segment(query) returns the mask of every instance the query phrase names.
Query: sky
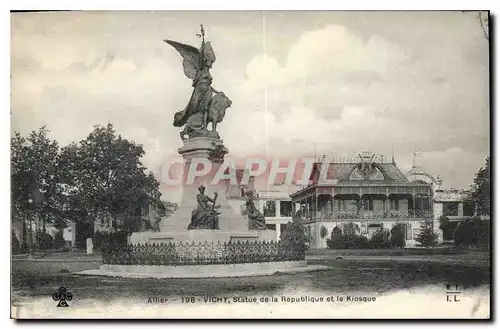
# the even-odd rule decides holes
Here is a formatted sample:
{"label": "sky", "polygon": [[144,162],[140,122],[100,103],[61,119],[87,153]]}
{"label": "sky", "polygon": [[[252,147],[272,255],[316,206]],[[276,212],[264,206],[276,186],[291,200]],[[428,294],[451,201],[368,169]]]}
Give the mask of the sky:
{"label": "sky", "polygon": [[169,39],[199,47],[199,25],[203,24],[217,56],[212,71],[213,87],[224,92],[233,102],[218,130],[232,157],[239,158],[257,154],[277,158],[308,156],[352,157],[366,150],[389,157],[393,154],[402,172],[411,170],[413,150],[420,149],[424,169],[433,176],[442,176],[444,187],[467,188],[489,153],[489,45],[480,24],[477,12],[408,12],[261,11],[191,12],[174,11],[126,12],[95,12],[14,13],[11,17],[11,129],[25,135],[45,124],[51,132],[51,137],[63,145],[84,139],[96,124],[106,125],[110,121],[118,133],[143,145],[146,153],[143,163],[160,179],[163,164],[176,157],[182,142],[179,137],[180,128],[172,127],[173,114],[184,108],[192,92],[191,80],[184,76],[180,55],[162,40]]}

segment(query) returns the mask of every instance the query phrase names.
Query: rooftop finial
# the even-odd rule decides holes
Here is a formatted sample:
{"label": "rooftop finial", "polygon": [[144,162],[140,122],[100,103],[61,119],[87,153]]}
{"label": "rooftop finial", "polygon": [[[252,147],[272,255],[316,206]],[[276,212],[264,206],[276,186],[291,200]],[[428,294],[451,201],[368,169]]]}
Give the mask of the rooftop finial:
{"label": "rooftop finial", "polygon": [[413,153],[413,166],[411,166],[415,169],[421,169],[421,153],[419,149],[417,147]]}

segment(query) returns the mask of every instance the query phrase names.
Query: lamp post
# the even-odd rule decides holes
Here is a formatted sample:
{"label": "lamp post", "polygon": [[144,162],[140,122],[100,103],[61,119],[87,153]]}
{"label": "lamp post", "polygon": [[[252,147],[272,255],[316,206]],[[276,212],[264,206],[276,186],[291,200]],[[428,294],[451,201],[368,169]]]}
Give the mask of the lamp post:
{"label": "lamp post", "polygon": [[32,258],[32,248],[33,242],[32,225],[31,206],[33,202],[33,200],[34,199],[30,198],[28,200],[28,216],[30,224],[29,235],[29,253],[28,258]]}

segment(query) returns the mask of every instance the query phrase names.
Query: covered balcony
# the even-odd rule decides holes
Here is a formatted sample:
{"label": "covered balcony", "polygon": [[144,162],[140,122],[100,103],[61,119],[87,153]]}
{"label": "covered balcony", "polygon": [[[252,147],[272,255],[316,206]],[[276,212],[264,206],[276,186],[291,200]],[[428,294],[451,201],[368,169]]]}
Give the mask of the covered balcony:
{"label": "covered balcony", "polygon": [[432,192],[419,189],[411,191],[400,191],[403,193],[389,193],[385,194],[379,193],[347,193],[343,194],[327,193],[318,189],[315,194],[311,194],[294,202],[296,209],[300,208],[304,209],[305,213],[303,217],[303,221],[342,221],[347,220],[351,221],[392,220],[396,221],[429,219],[433,217],[432,204]]}

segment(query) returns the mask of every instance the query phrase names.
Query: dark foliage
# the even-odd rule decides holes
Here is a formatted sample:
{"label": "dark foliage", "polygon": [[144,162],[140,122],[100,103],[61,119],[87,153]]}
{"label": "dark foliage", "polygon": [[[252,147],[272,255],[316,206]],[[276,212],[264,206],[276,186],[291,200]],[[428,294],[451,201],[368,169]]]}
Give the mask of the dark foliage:
{"label": "dark foliage", "polygon": [[[69,145],[60,149],[57,143],[49,138],[49,132],[44,126],[25,137],[16,132],[11,139],[11,196],[13,220],[25,222],[29,218],[39,217],[44,228],[47,223],[60,230],[67,228],[66,219],[78,224],[85,223],[91,225],[98,218],[111,218],[115,229],[130,232],[139,230],[142,211],[151,204],[158,208],[160,214],[166,210],[160,200],[159,183],[152,173],[147,173],[141,161],[145,153],[142,146],[124,138],[115,132],[112,125],[96,126],[86,139]],[[85,230],[85,235],[77,236],[76,247],[83,247],[85,239],[94,233]],[[82,231],[81,227],[77,227],[77,235]]]}
{"label": "dark foliage", "polygon": [[479,169],[475,177],[473,187],[472,196],[476,203],[477,207],[478,215],[490,215],[490,200],[491,196],[490,175],[490,159],[488,156],[485,161],[485,166]]}
{"label": "dark foliage", "polygon": [[390,232],[387,230],[379,230],[375,232],[374,232],[371,238],[368,243],[369,247],[369,248],[376,249],[390,248],[391,247],[390,238]]}
{"label": "dark foliage", "polygon": [[100,233],[100,242],[94,241],[94,245],[99,243],[100,248],[103,252],[108,249],[110,248],[114,248],[118,246],[126,246],[128,241],[128,233],[123,231],[118,231],[116,232],[111,233],[107,232],[104,232]]}
{"label": "dark foliage", "polygon": [[327,240],[327,247],[331,249],[364,249],[368,248],[368,240],[366,237],[358,235],[340,235],[336,234],[332,234],[332,238]]}
{"label": "dark foliage", "polygon": [[432,227],[432,223],[429,221],[423,221],[421,224],[420,232],[419,233],[415,239],[417,242],[417,246],[427,248],[432,247],[437,245],[437,241],[438,237],[433,231]]}
{"label": "dark foliage", "polygon": [[337,238],[338,237],[342,236],[342,230],[337,226],[335,226],[332,231],[331,234],[331,239],[333,240]]}
{"label": "dark foliage", "polygon": [[11,246],[12,254],[17,254],[21,253],[21,246],[19,241],[17,237],[13,231],[11,233]]}
{"label": "dark foliage", "polygon": [[53,249],[54,247],[54,240],[52,236],[50,234],[46,233],[40,233],[38,237],[38,245],[40,249],[40,250],[44,250]]}
{"label": "dark foliage", "polygon": [[54,237],[53,246],[55,249],[59,249],[65,246],[65,242],[66,243],[63,236],[63,232],[62,231],[58,231],[55,235]]}
{"label": "dark foliage", "polygon": [[390,234],[391,232],[390,242],[391,246],[395,248],[404,248],[406,244],[403,231],[404,229],[403,225],[399,224],[397,224],[391,229]]}
{"label": "dark foliage", "polygon": [[288,223],[284,232],[281,237],[281,245],[285,250],[289,250],[291,252],[299,252],[304,253],[307,248],[307,239],[303,225],[299,221],[295,220]]}
{"label": "dark foliage", "polygon": [[474,219],[467,219],[460,222],[457,226],[454,233],[454,243],[457,247],[468,246],[482,246],[489,247],[490,241],[490,221],[486,220]]}

